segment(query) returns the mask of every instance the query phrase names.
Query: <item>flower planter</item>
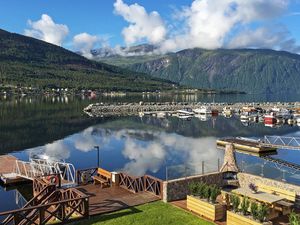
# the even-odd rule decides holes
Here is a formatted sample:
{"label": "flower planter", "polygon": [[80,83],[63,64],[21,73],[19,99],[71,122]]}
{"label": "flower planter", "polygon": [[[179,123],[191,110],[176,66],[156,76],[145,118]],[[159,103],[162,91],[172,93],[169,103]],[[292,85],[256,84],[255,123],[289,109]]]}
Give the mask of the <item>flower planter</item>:
{"label": "flower planter", "polygon": [[220,220],[224,218],[226,210],[224,205],[218,203],[214,204],[208,202],[197,197],[188,195],[187,198],[187,209],[188,209],[196,213],[209,219],[213,221]]}
{"label": "flower planter", "polygon": [[239,214],[235,213],[231,211],[227,211],[227,225],[263,225],[270,225],[273,223],[271,222],[267,222],[261,223],[256,221],[252,219]]}

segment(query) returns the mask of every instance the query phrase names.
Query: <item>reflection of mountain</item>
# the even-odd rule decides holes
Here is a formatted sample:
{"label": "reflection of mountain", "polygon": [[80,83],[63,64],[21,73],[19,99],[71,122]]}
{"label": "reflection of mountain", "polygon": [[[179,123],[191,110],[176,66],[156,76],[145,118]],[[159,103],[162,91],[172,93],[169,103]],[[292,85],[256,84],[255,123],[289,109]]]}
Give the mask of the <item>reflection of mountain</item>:
{"label": "reflection of mountain", "polygon": [[0,154],[4,154],[13,151],[20,150],[46,144],[53,141],[80,131],[93,124],[103,119],[96,120],[83,115],[82,108],[88,103],[81,101],[72,101],[67,104],[61,103],[50,103],[43,100],[38,100],[38,102],[32,104],[20,103],[16,104],[12,102],[8,104],[3,104],[0,108],[1,117],[0,118]]}
{"label": "reflection of mountain", "polygon": [[281,135],[300,130],[296,127],[283,126],[277,129],[266,127],[262,124],[250,124],[247,128],[236,118],[225,118],[221,116],[216,118],[215,117],[215,121],[210,120],[206,121],[201,121],[197,118],[192,118],[190,121],[182,120],[176,117],[163,118],[163,119],[152,117],[145,117],[141,118],[137,117],[128,117],[117,120],[107,122],[101,125],[101,127],[110,128],[116,130],[123,128],[134,129],[149,130],[164,130],[167,132],[173,132],[184,136],[191,137],[203,137],[212,136],[216,137],[237,136],[243,136],[248,137],[255,136],[260,137],[266,135]]}

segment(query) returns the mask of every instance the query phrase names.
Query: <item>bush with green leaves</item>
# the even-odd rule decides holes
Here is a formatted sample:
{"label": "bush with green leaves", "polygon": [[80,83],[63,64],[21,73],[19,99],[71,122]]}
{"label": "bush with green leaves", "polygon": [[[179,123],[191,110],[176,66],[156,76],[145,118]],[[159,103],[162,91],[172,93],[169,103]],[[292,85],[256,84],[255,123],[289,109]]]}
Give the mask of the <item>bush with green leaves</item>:
{"label": "bush with green leaves", "polygon": [[232,205],[233,210],[234,212],[238,212],[240,204],[240,197],[236,195],[232,194],[231,196],[230,194],[230,201]]}
{"label": "bush with green leaves", "polygon": [[295,213],[296,212],[292,211],[289,216],[289,221],[290,225],[300,225],[300,215]]}
{"label": "bush with green leaves", "polygon": [[198,186],[199,187],[198,183],[194,182],[191,182],[191,184],[190,182],[188,186],[189,190],[189,194],[194,195],[194,196],[198,195],[198,188],[199,190]]}
{"label": "bush with green leaves", "polygon": [[254,202],[251,202],[250,212],[254,220],[255,220],[259,219],[257,218],[258,214],[258,204],[257,203],[253,201]]}
{"label": "bush with green leaves", "polygon": [[215,203],[218,196],[219,194],[220,196],[221,192],[220,188],[215,185],[211,186],[211,188],[210,199],[212,203]]}
{"label": "bush with green leaves", "polygon": [[257,211],[257,218],[260,222],[264,222],[268,213],[269,209],[269,207],[268,206],[264,204],[260,204]]}
{"label": "bush with green leaves", "polygon": [[250,202],[248,198],[247,197],[243,197],[243,199],[241,203],[241,210],[244,216],[245,215],[248,213],[249,205],[250,207]]}
{"label": "bush with green leaves", "polygon": [[209,201],[211,193],[211,187],[209,185],[205,185],[203,189],[203,198],[207,199],[207,201]]}

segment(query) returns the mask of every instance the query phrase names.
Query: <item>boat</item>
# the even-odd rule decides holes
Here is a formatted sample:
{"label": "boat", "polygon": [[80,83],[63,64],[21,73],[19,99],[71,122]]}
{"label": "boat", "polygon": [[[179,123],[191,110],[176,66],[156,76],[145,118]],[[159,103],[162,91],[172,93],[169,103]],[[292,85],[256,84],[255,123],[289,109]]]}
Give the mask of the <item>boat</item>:
{"label": "boat", "polygon": [[207,106],[202,106],[199,108],[197,108],[193,110],[194,113],[199,114],[212,114],[212,111],[211,107]]}
{"label": "boat", "polygon": [[273,112],[270,113],[265,115],[264,118],[264,122],[266,125],[270,125],[275,124],[277,120],[276,119],[276,114]]}
{"label": "boat", "polygon": [[156,116],[158,117],[156,118],[164,118],[168,115],[167,114],[166,112],[157,112]]}
{"label": "boat", "polygon": [[232,108],[228,106],[225,106],[223,109],[223,114],[226,115],[231,115],[233,112]]}
{"label": "boat", "polygon": [[195,114],[191,108],[186,108],[184,109],[175,111],[179,114],[179,116],[189,115],[187,116],[193,116]]}

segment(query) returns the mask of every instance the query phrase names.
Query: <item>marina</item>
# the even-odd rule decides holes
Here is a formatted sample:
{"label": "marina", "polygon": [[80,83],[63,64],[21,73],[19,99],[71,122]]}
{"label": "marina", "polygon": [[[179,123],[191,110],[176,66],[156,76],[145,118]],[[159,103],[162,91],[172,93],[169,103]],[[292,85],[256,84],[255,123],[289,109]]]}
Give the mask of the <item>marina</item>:
{"label": "marina", "polygon": [[[163,191],[157,195],[144,190],[146,180],[150,180],[148,184],[156,184],[152,188],[156,194],[161,184],[167,184],[171,189],[173,182],[200,176],[217,173],[223,164],[224,150],[217,150],[218,140],[227,140],[227,142],[243,145],[244,149],[234,148],[238,167],[242,172],[265,177],[277,181],[299,185],[298,172],[297,144],[298,127],[293,103],[280,103],[280,107],[289,108],[295,122],[288,124],[288,118],[278,118],[282,121],[273,127],[267,126],[261,118],[271,109],[265,108],[261,111],[255,107],[255,111],[242,105],[235,109],[231,108],[231,104],[220,104],[220,111],[216,112],[213,107],[198,103],[200,111],[190,109],[184,105],[173,111],[147,111],[121,116],[116,114],[90,117],[81,111],[89,104],[84,103],[76,109],[78,113],[77,117],[92,122],[86,127],[81,128],[77,131],[70,131],[70,135],[64,136],[60,139],[53,139],[44,145],[36,144],[29,148],[25,148],[21,151],[11,152],[7,157],[11,159],[10,169],[1,173],[15,173],[16,162],[21,161],[19,168],[24,168],[23,164],[35,168],[37,161],[33,162],[33,156],[48,156],[48,160],[59,161],[65,165],[72,164],[75,169],[75,182],[66,182],[61,178],[61,187],[53,193],[59,193],[61,188],[68,197],[64,199],[59,198],[42,206],[35,206],[38,210],[52,207],[60,201],[64,205],[73,202],[72,195],[82,202],[76,214],[65,213],[73,218],[85,218],[84,204],[88,205],[88,215],[99,215],[154,201],[158,201],[166,197],[177,201],[169,194],[174,193],[184,199],[184,194],[170,189],[167,196]],[[79,179],[86,179],[77,173],[84,168],[94,168],[98,164],[106,171],[112,174],[118,174],[125,185],[115,185],[115,178],[111,187],[100,188],[100,184],[95,185],[92,181],[87,184],[78,183]],[[13,183],[0,189],[0,197],[4,197],[11,204],[7,205],[0,204],[1,212],[8,212],[12,211],[17,214],[25,211],[21,208],[32,198],[26,196],[23,191],[19,191],[18,183]],[[34,183],[35,178],[29,176],[25,181],[29,184],[28,192],[38,193],[29,187]],[[61,121],[61,126],[52,130],[56,131],[63,127],[67,130],[72,127]],[[53,163],[46,166],[49,170],[56,171]],[[245,150],[245,147],[257,149],[258,153]],[[39,182],[44,184],[53,179],[47,176],[46,182]],[[16,205],[25,198],[25,202],[21,206]],[[242,142],[236,140],[236,137],[244,137]],[[250,110],[248,115],[244,115],[246,110]],[[18,146],[18,141],[10,143]],[[87,196],[90,202],[84,203]],[[256,139],[257,143],[248,143],[252,141]],[[36,169],[34,173],[38,174],[40,170]],[[57,102],[53,105],[66,104]],[[10,214],[3,214],[2,219]],[[62,112],[59,107],[56,113]],[[42,132],[36,129],[31,132]],[[72,102],[69,102],[67,106],[71,106]],[[269,107],[276,108],[275,104]],[[99,150],[94,147],[99,145]],[[53,123],[57,124],[56,118]],[[232,137],[230,142],[228,137]],[[158,182],[153,182],[152,178]],[[237,181],[227,181],[233,183]]]}

